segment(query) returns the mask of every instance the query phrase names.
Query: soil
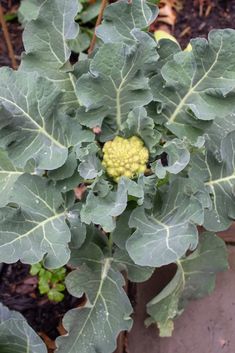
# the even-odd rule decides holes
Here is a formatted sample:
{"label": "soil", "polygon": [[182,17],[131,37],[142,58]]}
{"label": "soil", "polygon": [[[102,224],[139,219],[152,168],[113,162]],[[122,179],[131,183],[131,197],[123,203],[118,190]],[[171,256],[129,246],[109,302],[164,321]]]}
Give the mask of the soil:
{"label": "soil", "polygon": [[61,332],[61,321],[65,313],[70,309],[78,306],[82,303],[84,299],[78,299],[71,296],[66,292],[64,300],[59,303],[54,303],[49,301],[46,296],[41,296],[37,289],[37,277],[31,276],[29,273],[30,266],[18,262],[11,265],[4,265],[1,271],[0,292],[0,301],[10,309],[21,312],[36,332],[42,333],[43,336],[47,335],[50,339],[54,340]]}
{"label": "soil", "polygon": [[[184,0],[183,8],[177,15],[177,21],[172,31],[183,47],[186,46],[191,38],[200,37],[206,37],[210,30],[218,28],[235,28],[235,0]],[[23,51],[22,34],[23,29],[16,19],[8,22],[8,27],[10,35],[16,58],[19,64],[20,59],[20,55]],[[8,56],[6,44],[0,27],[0,66],[11,66],[11,62]],[[16,12],[20,2],[19,0],[0,0],[5,13],[14,13]],[[201,10],[199,4],[201,2],[205,3]]]}
{"label": "soil", "polygon": [[[23,50],[22,35],[23,29],[21,25],[17,20],[17,18],[13,20],[8,22],[7,25],[11,40],[15,55],[18,65],[20,61],[20,56]],[[11,61],[8,55],[8,52],[5,40],[3,36],[2,30],[0,24],[0,67],[3,66],[11,66]],[[20,2],[19,0],[0,0],[0,2],[3,8],[5,14],[12,14],[16,13],[19,6]]]}
{"label": "soil", "polygon": [[[215,29],[231,28],[235,29],[235,0],[214,0],[216,1],[208,0],[204,0],[205,4],[203,8],[203,12],[200,17],[200,7],[195,4],[199,2],[199,0],[184,0],[184,5],[182,10],[178,13],[177,20],[173,33],[179,41],[182,47],[186,47],[191,38],[200,37],[207,37],[210,30]],[[206,15],[206,11],[210,11],[208,15]]]}

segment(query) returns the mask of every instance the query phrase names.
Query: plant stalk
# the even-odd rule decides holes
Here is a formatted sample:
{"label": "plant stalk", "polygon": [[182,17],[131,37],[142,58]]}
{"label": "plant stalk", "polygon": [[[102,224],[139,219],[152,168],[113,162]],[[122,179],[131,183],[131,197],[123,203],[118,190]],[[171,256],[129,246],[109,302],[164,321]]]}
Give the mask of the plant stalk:
{"label": "plant stalk", "polygon": [[2,5],[0,3],[0,22],[3,32],[3,33],[7,47],[8,51],[9,57],[11,60],[12,68],[16,70],[18,66],[16,60],[13,48],[10,37],[9,33],[4,16]]}
{"label": "plant stalk", "polygon": [[102,19],[104,10],[107,4],[107,0],[102,0],[98,16],[95,27],[93,35],[90,46],[88,50],[88,54],[91,54],[94,49],[96,42],[96,33],[95,31],[97,27],[101,24]]}

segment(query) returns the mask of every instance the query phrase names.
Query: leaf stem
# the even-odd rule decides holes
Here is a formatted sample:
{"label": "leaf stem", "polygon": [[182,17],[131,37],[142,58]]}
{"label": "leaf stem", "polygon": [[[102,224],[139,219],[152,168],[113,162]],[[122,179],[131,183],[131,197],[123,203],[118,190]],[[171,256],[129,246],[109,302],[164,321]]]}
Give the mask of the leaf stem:
{"label": "leaf stem", "polygon": [[108,246],[111,257],[112,255],[112,248],[113,244],[112,233],[110,233],[108,237]]}
{"label": "leaf stem", "polygon": [[90,46],[88,50],[88,54],[91,54],[94,49],[96,42],[96,33],[95,31],[96,29],[100,24],[102,20],[104,10],[107,4],[107,0],[102,0],[98,16],[95,27],[93,35]]}

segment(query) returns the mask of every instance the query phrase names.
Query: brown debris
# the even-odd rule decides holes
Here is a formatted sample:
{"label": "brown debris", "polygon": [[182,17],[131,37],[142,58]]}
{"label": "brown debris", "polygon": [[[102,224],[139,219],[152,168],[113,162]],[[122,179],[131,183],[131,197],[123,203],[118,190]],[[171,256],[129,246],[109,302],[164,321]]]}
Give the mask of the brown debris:
{"label": "brown debris", "polygon": [[6,43],[8,50],[8,54],[11,60],[12,67],[13,69],[17,69],[18,66],[16,60],[13,48],[11,41],[11,40],[6,22],[4,18],[4,14],[3,9],[1,3],[0,4],[0,24],[2,28],[3,33]]}

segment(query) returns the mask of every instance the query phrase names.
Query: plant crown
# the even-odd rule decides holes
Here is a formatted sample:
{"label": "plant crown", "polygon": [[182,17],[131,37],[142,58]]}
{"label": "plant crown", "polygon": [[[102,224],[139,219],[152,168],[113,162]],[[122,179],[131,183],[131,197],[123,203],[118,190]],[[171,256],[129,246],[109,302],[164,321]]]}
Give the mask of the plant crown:
{"label": "plant crown", "polygon": [[[130,281],[141,282],[149,279],[155,268],[172,263],[176,264],[177,270],[172,280],[147,306],[148,317],[147,324],[156,323],[162,336],[170,335],[173,328],[173,319],[181,313],[189,299],[196,299],[211,292],[214,286],[216,272],[228,268],[224,243],[213,233],[228,229],[235,217],[235,31],[231,29],[214,30],[209,33],[208,40],[201,38],[191,40],[192,52],[183,52],[177,42],[162,39],[159,43],[146,31],[157,15],[157,7],[142,0],[122,0],[106,7],[102,24],[95,30],[100,44],[89,57],[81,53],[76,64],[70,64],[71,42],[79,34],[79,27],[75,19],[81,8],[77,0],[46,0],[41,2],[33,18],[27,22],[23,36],[25,50],[18,72],[7,68],[0,69],[0,148],[0,262],[12,263],[18,260],[31,265],[43,261],[45,268],[56,269],[68,263],[76,269],[68,274],[65,281],[67,289],[73,296],[80,297],[85,293],[87,301],[84,307],[68,311],[63,320],[63,325],[68,333],[56,339],[57,353],[110,353],[114,351],[118,332],[131,329],[133,308],[124,289],[124,269]],[[106,164],[104,147],[119,141],[129,141],[133,138],[142,142],[146,152],[142,170],[134,169],[128,174],[119,169],[119,174],[111,173]],[[81,198],[76,198],[74,191],[80,184],[87,187]],[[131,157],[140,156],[138,145]],[[197,226],[202,226],[206,231],[199,235]],[[124,159],[124,169],[129,170]]]}

